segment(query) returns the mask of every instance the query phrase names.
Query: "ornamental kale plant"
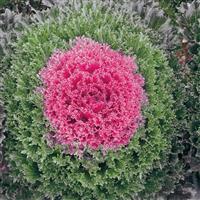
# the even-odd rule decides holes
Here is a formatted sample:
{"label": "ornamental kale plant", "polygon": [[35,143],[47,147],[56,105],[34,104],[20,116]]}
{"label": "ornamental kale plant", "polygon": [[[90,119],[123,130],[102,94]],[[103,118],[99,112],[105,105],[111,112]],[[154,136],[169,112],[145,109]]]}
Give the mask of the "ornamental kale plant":
{"label": "ornamental kale plant", "polygon": [[[103,4],[94,3],[90,1],[84,4],[69,4],[66,10],[52,9],[51,18],[26,29],[23,34],[13,45],[13,51],[10,57],[9,70],[4,75],[4,102],[7,115],[6,125],[8,130],[5,141],[5,152],[9,170],[9,177],[24,188],[29,188],[30,199],[52,198],[85,200],[94,199],[130,199],[148,191],[148,195],[159,190],[162,186],[154,184],[150,185],[146,184],[146,179],[153,178],[153,182],[157,183],[158,177],[152,175],[151,172],[166,165],[172,135],[171,126],[174,115],[172,110],[171,83],[172,72],[162,50],[153,45],[149,36],[150,32],[142,26],[136,23],[139,19],[114,6],[110,10]],[[73,149],[78,146],[77,150],[83,150],[80,158]],[[142,107],[148,96],[148,102],[147,106]],[[75,45],[71,45],[71,41],[76,41]],[[139,126],[143,120],[143,125]],[[72,148],[67,147],[72,144]],[[102,150],[106,150],[106,155]]]}

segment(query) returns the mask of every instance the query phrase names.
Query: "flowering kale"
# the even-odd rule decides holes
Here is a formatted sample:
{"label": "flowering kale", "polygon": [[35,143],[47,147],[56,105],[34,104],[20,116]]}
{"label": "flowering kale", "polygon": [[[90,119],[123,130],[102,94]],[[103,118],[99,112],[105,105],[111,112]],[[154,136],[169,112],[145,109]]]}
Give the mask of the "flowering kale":
{"label": "flowering kale", "polygon": [[85,146],[95,150],[101,148],[104,150],[115,149],[127,144],[136,131],[142,119],[141,108],[146,99],[145,93],[143,88],[144,84],[144,79],[140,74],[136,73],[137,66],[132,57],[123,55],[120,53],[111,49],[108,45],[98,43],[90,39],[82,37],[76,39],[75,47],[65,52],[57,51],[52,55],[47,64],[39,73],[43,84],[42,92],[44,99],[44,114],[49,121],[55,133],[56,141],[61,144],[66,144],[72,147],[78,146],[79,149],[83,149]]}

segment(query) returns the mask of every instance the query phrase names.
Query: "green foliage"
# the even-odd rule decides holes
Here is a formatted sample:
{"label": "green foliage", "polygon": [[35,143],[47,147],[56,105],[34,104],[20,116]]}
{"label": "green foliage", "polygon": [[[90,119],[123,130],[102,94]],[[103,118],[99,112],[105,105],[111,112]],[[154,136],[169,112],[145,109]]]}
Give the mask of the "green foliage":
{"label": "green foliage", "polygon": [[162,8],[164,11],[165,9],[166,14],[171,17],[174,18],[175,21],[176,15],[177,11],[178,13],[178,8],[181,4],[181,3],[185,2],[188,3],[193,1],[191,0],[157,0]]}
{"label": "green foliage", "polygon": [[26,1],[27,0],[0,0],[0,7],[5,7],[13,5],[14,6],[16,4],[22,3]]}
{"label": "green foliage", "polygon": [[[176,90],[174,90],[174,94],[176,109],[176,115],[177,119],[175,123],[175,128],[177,137],[174,142],[172,151],[176,156],[182,165],[182,170],[179,172],[184,176],[185,182],[190,182],[194,188],[198,186],[199,183],[194,181],[199,179],[200,171],[200,109],[200,89],[199,91],[200,81],[199,79],[200,75],[200,47],[197,47],[196,52],[193,56],[193,60],[185,65],[177,65],[174,68],[176,74],[174,78],[176,86]],[[193,177],[193,179],[190,178]]]}
{"label": "green foliage", "polygon": [[[173,80],[174,84],[173,86],[174,106],[176,113],[176,119],[173,124],[174,128],[174,136],[172,140],[172,147],[168,161],[168,165],[161,170],[157,169],[153,171],[154,175],[145,184],[157,184],[158,179],[153,182],[153,177],[160,176],[160,182],[165,182],[162,189],[162,193],[171,194],[167,197],[170,199],[197,199],[198,193],[196,197],[192,196],[191,188],[198,190],[200,185],[199,181],[200,164],[199,160],[200,144],[199,136],[200,132],[200,93],[199,89],[200,81],[199,77],[200,75],[200,64],[199,66],[200,56],[200,5],[198,1],[194,1],[190,4],[183,4],[177,9],[176,18],[172,20],[176,22],[173,27],[174,31],[170,31],[172,26],[165,27],[163,34],[167,33],[168,31],[171,32],[171,37],[175,39],[168,43],[166,43],[166,47],[170,61],[170,65],[174,72]],[[178,63],[186,57],[186,63]],[[181,44],[183,39],[188,42]],[[190,56],[193,58],[190,60]],[[173,194],[169,193],[173,192]]]}
{"label": "green foliage", "polygon": [[[167,152],[170,147],[171,129],[171,125],[173,117],[173,113],[171,109],[172,101],[170,94],[170,87],[167,83],[171,80],[171,72],[163,52],[151,44],[150,40],[142,27],[135,24],[135,19],[116,11],[115,14],[104,7],[95,7],[95,4],[85,4],[80,8],[72,7],[64,13],[58,10],[53,10],[54,19],[33,27],[25,31],[23,35],[17,42],[14,47],[14,52],[11,56],[11,64],[10,69],[6,75],[4,82],[5,86],[4,97],[7,114],[7,124],[9,132],[5,143],[7,160],[9,164],[11,172],[10,177],[13,177],[22,184],[26,186],[31,185],[30,189],[34,189],[32,200],[46,196],[54,198],[59,195],[64,199],[131,199],[134,194],[143,191],[149,191],[153,192],[160,189],[160,185],[145,184],[148,175],[153,169],[161,167],[166,164]],[[70,47],[70,40],[72,40],[77,36],[88,36],[97,41],[107,43],[114,49],[120,50],[129,55],[136,56],[140,71],[146,79],[146,90],[148,94],[149,102],[148,106],[144,111],[146,122],[145,126],[138,131],[128,146],[122,148],[117,152],[109,151],[105,156],[100,152],[91,152],[88,150],[80,160],[77,156],[71,156],[59,146],[51,148],[47,145],[44,135],[48,132],[48,127],[42,113],[42,104],[40,96],[34,92],[36,87],[40,85],[40,81],[37,76],[38,71],[44,66],[48,58],[56,48],[66,49]]]}
{"label": "green foliage", "polygon": [[9,2],[7,0],[0,0],[0,7],[4,6]]}
{"label": "green foliage", "polygon": [[[192,59],[183,65],[178,64],[176,59],[171,54],[171,65],[174,70],[174,81],[175,85],[174,94],[176,114],[177,121],[174,123],[177,137],[173,142],[172,152],[176,158],[178,165],[182,165],[179,177],[184,177],[185,185],[191,184],[190,185],[195,188],[198,188],[200,183],[195,180],[198,180],[200,175],[200,164],[199,160],[200,156],[200,138],[199,140],[200,132],[200,78],[200,33],[200,5],[195,1],[189,5],[185,5],[180,8],[180,12],[177,20],[180,24],[184,24],[184,27],[178,29],[181,37],[188,40],[188,51]],[[182,185],[179,182],[178,185]]]}

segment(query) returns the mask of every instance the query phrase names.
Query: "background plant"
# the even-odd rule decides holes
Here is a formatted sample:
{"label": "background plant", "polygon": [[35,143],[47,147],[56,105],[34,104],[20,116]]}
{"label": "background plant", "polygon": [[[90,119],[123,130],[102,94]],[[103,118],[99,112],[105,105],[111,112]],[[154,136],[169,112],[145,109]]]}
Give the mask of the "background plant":
{"label": "background plant", "polygon": [[[181,180],[177,186],[176,193],[181,194],[187,193],[186,198],[193,198],[188,190],[192,188],[199,192],[199,175],[200,169],[199,156],[200,146],[199,135],[200,131],[199,127],[200,109],[200,97],[199,88],[200,82],[199,78],[200,68],[199,62],[200,48],[200,40],[199,36],[200,24],[200,17],[199,13],[200,7],[199,1],[194,1],[190,4],[183,4],[179,7],[176,21],[178,25],[177,30],[179,34],[179,44],[176,42],[176,50],[171,52],[170,56],[171,58],[171,65],[174,70],[174,78],[176,87],[174,91],[175,104],[177,120],[175,126],[177,136],[172,149],[173,156],[182,167],[180,173]],[[184,189],[183,185],[187,188],[189,189]],[[198,197],[199,194],[195,195]]]}

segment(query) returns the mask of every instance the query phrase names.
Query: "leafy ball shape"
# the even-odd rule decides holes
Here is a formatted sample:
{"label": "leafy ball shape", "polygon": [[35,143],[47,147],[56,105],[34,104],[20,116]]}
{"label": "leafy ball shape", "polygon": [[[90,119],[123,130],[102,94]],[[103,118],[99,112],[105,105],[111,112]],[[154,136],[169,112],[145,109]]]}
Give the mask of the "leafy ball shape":
{"label": "leafy ball shape", "polygon": [[52,55],[47,64],[39,73],[43,83],[42,93],[44,100],[44,114],[49,121],[55,132],[56,141],[61,144],[66,144],[72,147],[77,146],[80,148],[88,147],[94,150],[101,148],[104,150],[115,149],[124,145],[128,144],[131,138],[136,131],[142,119],[141,109],[144,102],[145,102],[144,79],[140,74],[136,73],[137,66],[134,60],[131,56],[126,56],[119,52],[112,50],[108,45],[99,43],[84,37],[76,38],[75,44],[73,48],[65,52],[57,51]]}
{"label": "leafy ball shape", "polygon": [[[32,197],[18,198],[19,199],[49,199],[103,200],[107,199],[112,200],[124,199],[131,200],[140,194],[147,196],[156,191],[160,190],[165,174],[162,170],[166,165],[173,131],[171,126],[173,118],[172,99],[171,95],[172,71],[169,66],[163,51],[153,45],[146,28],[142,28],[136,24],[136,20],[120,7],[112,8],[91,3],[80,7],[72,5],[69,10],[52,10],[43,24],[38,24],[24,31],[23,35],[15,42],[13,51],[9,58],[9,69],[4,78],[4,92],[5,106],[7,115],[6,124],[9,131],[5,140],[6,156],[10,169],[10,175],[21,188],[28,188],[27,193]],[[87,148],[80,159],[76,154],[70,155],[67,146],[60,145],[50,146],[47,142],[45,134],[53,131],[44,115],[44,98],[34,90],[42,85],[38,75],[48,59],[56,49],[61,49],[64,53],[75,37],[85,36],[101,43],[109,44],[111,48],[137,58],[138,70],[145,79],[145,90],[148,95],[148,106],[143,107],[142,112],[145,117],[145,126],[140,127],[127,145],[117,150],[108,150],[105,155],[101,150],[95,151]]]}

